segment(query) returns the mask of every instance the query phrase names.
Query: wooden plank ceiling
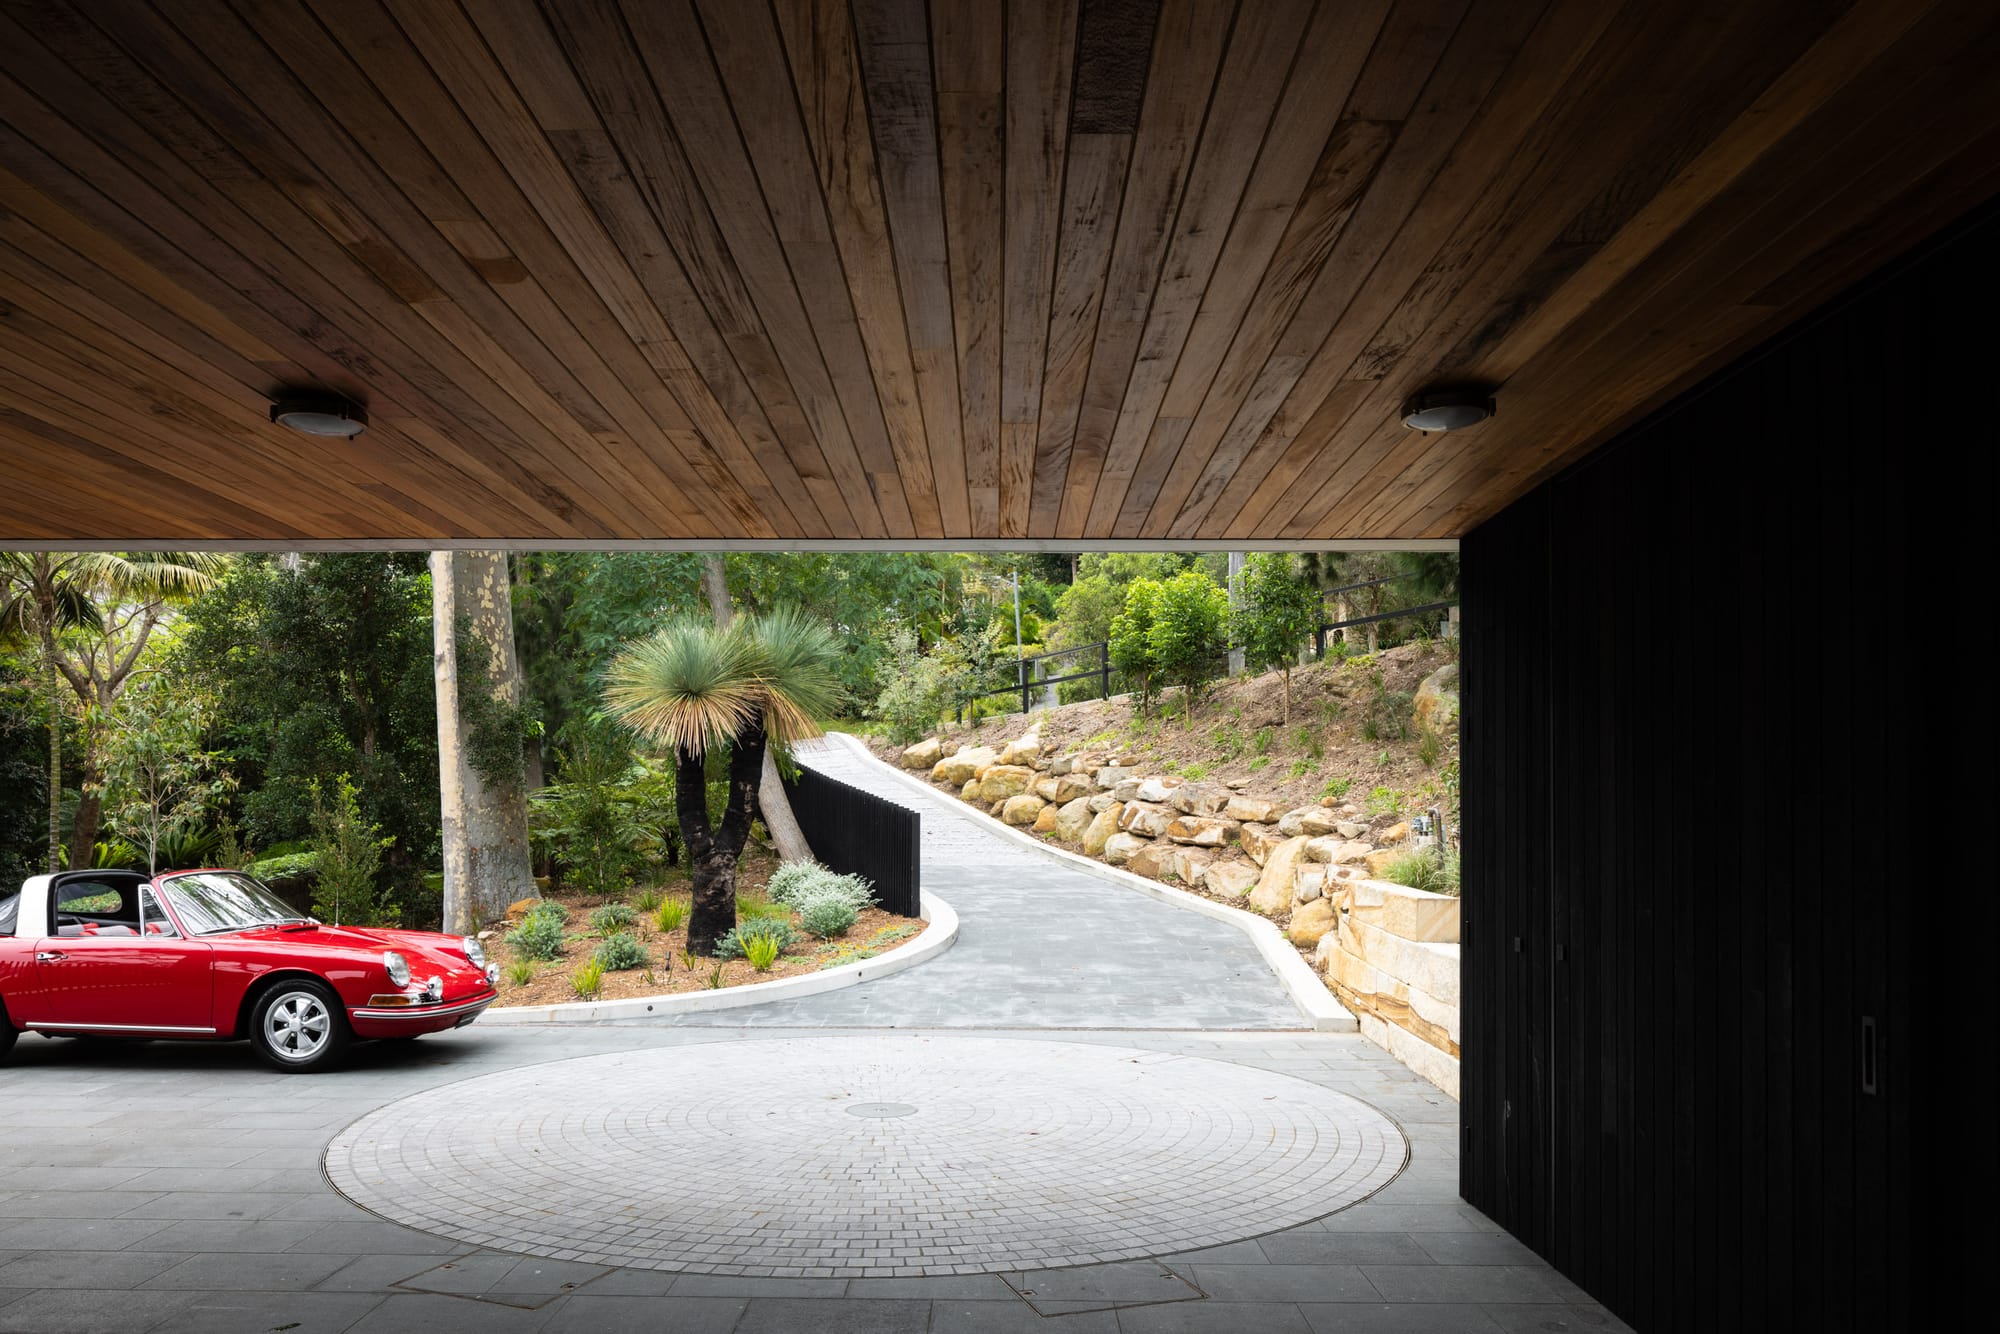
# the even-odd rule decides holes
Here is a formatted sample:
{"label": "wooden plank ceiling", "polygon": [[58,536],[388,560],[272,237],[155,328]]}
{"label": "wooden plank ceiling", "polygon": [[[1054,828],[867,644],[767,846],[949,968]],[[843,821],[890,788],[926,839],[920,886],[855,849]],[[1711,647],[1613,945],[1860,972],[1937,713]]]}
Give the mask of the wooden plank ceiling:
{"label": "wooden plank ceiling", "polygon": [[[776,540],[1305,541],[1453,538],[1558,465],[2000,189],[2000,7],[1987,0],[1241,0],[0,0],[0,540]],[[269,398],[289,386],[332,387],[368,405],[372,427],[355,442],[309,440],[266,422]],[[1447,437],[1403,430],[1396,407],[1411,390],[1441,383],[1493,386],[1498,418]]]}

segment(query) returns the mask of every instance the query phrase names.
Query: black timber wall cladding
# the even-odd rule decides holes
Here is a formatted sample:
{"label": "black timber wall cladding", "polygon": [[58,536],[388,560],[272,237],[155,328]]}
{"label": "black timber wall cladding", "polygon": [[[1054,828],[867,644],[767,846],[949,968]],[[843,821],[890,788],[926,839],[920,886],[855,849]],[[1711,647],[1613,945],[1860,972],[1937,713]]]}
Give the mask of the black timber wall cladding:
{"label": "black timber wall cladding", "polygon": [[1991,1190],[1992,993],[1983,954],[1992,948],[1992,671],[1982,643],[1992,616],[1989,539],[1995,523],[1992,311],[2000,308],[2000,225],[1990,207],[1517,502],[1464,540],[1465,915],[1462,1193],[1639,1330],[1906,1328],[1926,1291],[1921,1258],[1961,1250],[1923,1239],[1944,1215],[1918,1203],[1918,1188]]}
{"label": "black timber wall cladding", "polygon": [[917,812],[801,765],[797,778],[787,783],[795,817],[817,860],[838,873],[860,875],[871,881],[877,901],[886,911],[909,918],[921,915],[921,821]]}

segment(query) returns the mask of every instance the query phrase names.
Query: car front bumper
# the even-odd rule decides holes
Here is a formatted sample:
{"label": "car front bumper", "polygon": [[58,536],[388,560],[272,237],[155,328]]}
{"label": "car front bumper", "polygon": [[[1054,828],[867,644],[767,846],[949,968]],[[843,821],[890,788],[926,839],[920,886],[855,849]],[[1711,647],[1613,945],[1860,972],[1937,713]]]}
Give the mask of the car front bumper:
{"label": "car front bumper", "polygon": [[470,1024],[497,999],[497,991],[489,989],[480,994],[432,1004],[390,1008],[365,1006],[349,1009],[350,1023],[356,1035],[362,1037],[401,1036],[439,1031]]}

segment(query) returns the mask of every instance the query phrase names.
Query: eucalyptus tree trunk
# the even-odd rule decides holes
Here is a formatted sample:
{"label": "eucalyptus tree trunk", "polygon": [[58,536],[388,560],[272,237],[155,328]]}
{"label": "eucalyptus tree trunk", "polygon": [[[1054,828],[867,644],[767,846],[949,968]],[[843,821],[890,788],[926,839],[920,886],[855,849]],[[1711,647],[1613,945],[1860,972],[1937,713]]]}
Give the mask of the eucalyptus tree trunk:
{"label": "eucalyptus tree trunk", "polygon": [[44,660],[45,682],[47,696],[49,740],[48,790],[48,871],[52,874],[61,870],[60,808],[62,794],[61,773],[61,683],[52,628],[54,611],[51,606],[42,617],[40,632]]}
{"label": "eucalyptus tree trunk", "polygon": [[488,773],[471,760],[463,691],[476,685],[459,678],[460,645],[485,666],[486,685],[500,702],[517,708],[523,691],[515,645],[506,553],[495,551],[460,552],[437,551],[430,555],[434,605],[434,666],[437,694],[444,886],[443,927],[449,933],[469,934],[503,914],[510,903],[537,896],[529,853],[524,775],[518,764],[512,772]]}
{"label": "eucalyptus tree trunk", "polygon": [[[760,813],[783,861],[811,861],[811,849],[793,812],[771,749],[766,745],[763,750],[755,809]],[[701,583],[716,625],[727,630],[733,621],[733,609],[727,586],[724,559],[719,553],[704,555]]]}

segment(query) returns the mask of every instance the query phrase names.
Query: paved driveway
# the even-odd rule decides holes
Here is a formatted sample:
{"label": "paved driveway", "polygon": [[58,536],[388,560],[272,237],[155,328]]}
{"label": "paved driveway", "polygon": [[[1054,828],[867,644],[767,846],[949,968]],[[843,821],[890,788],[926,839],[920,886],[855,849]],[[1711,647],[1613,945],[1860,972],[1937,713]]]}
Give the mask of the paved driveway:
{"label": "paved driveway", "polygon": [[802,751],[801,761],[840,780],[921,811],[924,884],[946,898],[960,916],[960,938],[949,952],[921,968],[849,990],[717,1016],[689,1016],[683,1024],[793,1027],[1296,1030],[1308,1027],[1249,939],[1231,925],[1148,897],[995,836],[984,817],[944,794],[916,791],[838,742]]}
{"label": "paved driveway", "polygon": [[[1235,930],[1001,846],[942,801],[926,811],[927,876],[965,918],[963,941],[935,963],[832,996],[717,1016],[727,1028],[646,1022],[546,1030],[476,1026],[412,1044],[359,1046],[346,1069],[313,1077],[268,1073],[241,1046],[121,1045],[25,1037],[0,1073],[0,1333],[330,1334],[340,1330],[722,1334],[1106,1333],[1564,1330],[1618,1327],[1588,1299],[1456,1197],[1456,1104],[1358,1036],[1293,1032],[1298,1016]],[[912,1278],[784,1278],[632,1269],[514,1252],[409,1229],[353,1205],[328,1184],[321,1166],[330,1141],[361,1118],[440,1085],[581,1057],[636,1053],[631,1104],[602,1119],[608,1135],[645,1122],[675,1095],[636,1078],[668,1049],[729,1042],[703,1070],[756,1067],[754,1042],[819,1043],[837,1035],[965,1048],[974,1028],[1048,1041],[1196,1056],[1293,1077],[1358,1098],[1392,1120],[1408,1140],[1409,1166],[1364,1202],[1296,1226],[1191,1252],[1070,1268]],[[657,1169],[659,1208],[686,1222],[691,1200]],[[545,1198],[525,1173],[507,1205],[533,1215]],[[558,1077],[549,1095],[560,1105],[587,1097]],[[728,1153],[714,1136],[671,1152]],[[428,1167],[439,1185],[458,1178],[448,1157]],[[900,1085],[895,1097],[921,1103],[920,1083]],[[396,1132],[393,1108],[368,1122]],[[957,1062],[956,1087],[978,1087]],[[646,1191],[617,1207],[644,1210]]]}

